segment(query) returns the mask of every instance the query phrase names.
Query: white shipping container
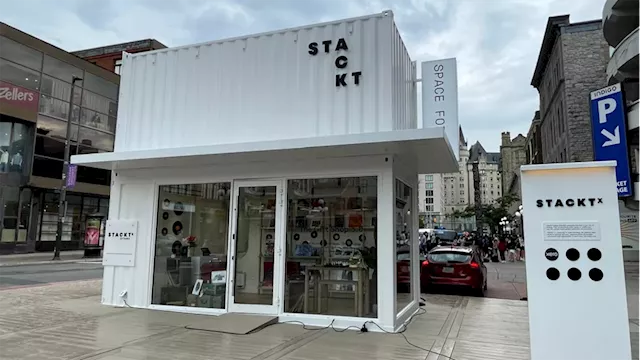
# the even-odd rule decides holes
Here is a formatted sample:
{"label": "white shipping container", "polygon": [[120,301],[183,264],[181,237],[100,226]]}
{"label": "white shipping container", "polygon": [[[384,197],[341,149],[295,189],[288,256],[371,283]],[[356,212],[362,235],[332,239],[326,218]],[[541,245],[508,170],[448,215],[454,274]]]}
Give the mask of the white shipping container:
{"label": "white shipping container", "polygon": [[181,47],[134,54],[125,53],[121,70],[121,82],[115,152],[301,138],[386,131],[417,128],[415,69],[394,22],[392,11],[386,11],[375,15]]}

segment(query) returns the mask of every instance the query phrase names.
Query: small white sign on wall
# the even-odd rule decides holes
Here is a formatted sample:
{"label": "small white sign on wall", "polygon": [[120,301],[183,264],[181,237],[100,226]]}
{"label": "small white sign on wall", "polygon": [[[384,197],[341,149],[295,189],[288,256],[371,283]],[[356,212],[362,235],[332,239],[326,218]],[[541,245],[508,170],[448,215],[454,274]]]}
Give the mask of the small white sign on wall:
{"label": "small white sign on wall", "polygon": [[131,267],[135,265],[135,255],[138,233],[138,221],[134,220],[107,220],[103,254],[103,266],[124,266]]}

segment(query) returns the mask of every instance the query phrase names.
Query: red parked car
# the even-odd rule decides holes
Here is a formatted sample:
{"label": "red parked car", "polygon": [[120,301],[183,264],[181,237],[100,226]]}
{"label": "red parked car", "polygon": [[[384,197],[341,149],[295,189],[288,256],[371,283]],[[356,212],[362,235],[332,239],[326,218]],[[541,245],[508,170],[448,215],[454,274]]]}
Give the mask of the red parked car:
{"label": "red parked car", "polygon": [[428,254],[426,258],[421,264],[421,286],[424,291],[434,287],[443,285],[469,288],[478,296],[484,296],[487,286],[487,270],[479,253],[469,247],[447,246],[433,248]]}

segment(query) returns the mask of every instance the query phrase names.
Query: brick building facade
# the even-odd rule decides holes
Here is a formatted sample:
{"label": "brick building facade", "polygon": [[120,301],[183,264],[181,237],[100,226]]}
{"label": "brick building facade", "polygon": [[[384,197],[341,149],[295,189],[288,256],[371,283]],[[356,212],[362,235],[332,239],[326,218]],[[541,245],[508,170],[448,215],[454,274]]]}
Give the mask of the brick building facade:
{"label": "brick building facade", "polygon": [[112,45],[89,49],[72,52],[73,54],[107,70],[119,74],[122,56],[122,52],[134,53],[154,50],[166,48],[165,45],[154,39],[145,39],[136,41]]}
{"label": "brick building facade", "polygon": [[598,20],[575,23],[570,23],[568,15],[549,17],[531,84],[538,90],[540,101],[540,133],[542,145],[542,157],[545,163],[585,161],[593,161],[593,154],[590,119],[590,111],[588,98],[591,91],[606,86],[606,68],[609,58],[609,48],[602,34],[602,22]]}
{"label": "brick building facade", "polygon": [[503,132],[502,134],[500,150],[500,165],[502,173],[502,188],[504,194],[514,194],[520,197],[520,189],[518,181],[520,166],[526,163],[526,152],[525,148],[527,142],[525,137],[521,133],[512,139],[509,132]]}

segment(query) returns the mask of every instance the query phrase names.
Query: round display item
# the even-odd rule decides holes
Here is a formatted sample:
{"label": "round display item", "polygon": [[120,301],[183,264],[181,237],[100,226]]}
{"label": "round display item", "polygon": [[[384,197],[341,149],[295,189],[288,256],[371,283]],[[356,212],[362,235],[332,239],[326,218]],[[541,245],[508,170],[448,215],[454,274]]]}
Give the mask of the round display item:
{"label": "round display item", "polygon": [[313,237],[314,239],[317,238],[317,231],[312,231],[310,235],[312,239]]}
{"label": "round display item", "polygon": [[566,251],[566,256],[568,260],[573,261],[577,261],[580,257],[580,253],[577,249],[573,248],[571,248]]}
{"label": "round display item", "polygon": [[325,247],[327,245],[327,241],[326,240],[322,240],[320,244],[321,244],[321,246]]}
{"label": "round display item", "polygon": [[351,247],[353,243],[351,239],[347,239],[345,242],[345,244],[347,247]]}
{"label": "round display item", "polygon": [[554,281],[559,279],[560,275],[559,269],[551,267],[553,268],[548,268],[546,272],[546,275],[548,279]]}
{"label": "round display item", "polygon": [[174,234],[174,235],[178,235],[182,233],[183,228],[183,224],[179,221],[177,221],[173,223],[172,230]]}
{"label": "round display item", "polygon": [[576,281],[580,280],[581,276],[581,272],[579,269],[575,268],[571,268],[567,271],[567,275],[572,281]]}
{"label": "round display item", "polygon": [[167,212],[163,212],[162,217],[165,221],[166,220],[169,218],[169,213]]}
{"label": "round display item", "polygon": [[359,241],[361,242],[365,242],[366,240],[366,235],[362,234],[360,235],[359,236]]}
{"label": "round display item", "polygon": [[603,278],[603,272],[598,268],[592,268],[589,272],[589,276],[591,280],[598,282],[602,280]]}
{"label": "round display item", "polygon": [[162,228],[161,233],[164,237],[165,236],[168,234],[168,229],[166,228]]}
{"label": "round display item", "polygon": [[602,258],[602,254],[600,250],[596,248],[592,248],[588,250],[587,255],[588,258],[593,261],[598,261]]}
{"label": "round display item", "polygon": [[544,254],[547,260],[552,261],[556,261],[559,257],[559,252],[554,248],[548,248],[545,252]]}
{"label": "round display item", "polygon": [[273,237],[273,235],[271,234],[267,234],[266,237],[267,240],[271,240]]}
{"label": "round display item", "polygon": [[300,235],[296,233],[296,234],[293,235],[294,240],[297,241],[300,239]]}
{"label": "round display item", "polygon": [[174,205],[174,212],[176,216],[178,216],[182,215],[184,211],[184,207],[183,203],[179,202],[176,202]]}
{"label": "round display item", "polygon": [[163,202],[163,207],[164,209],[168,209],[169,208],[171,203],[169,199],[164,199]]}
{"label": "round display item", "polygon": [[333,235],[333,239],[336,240],[336,241],[340,239],[340,235],[336,233],[336,234]]}

